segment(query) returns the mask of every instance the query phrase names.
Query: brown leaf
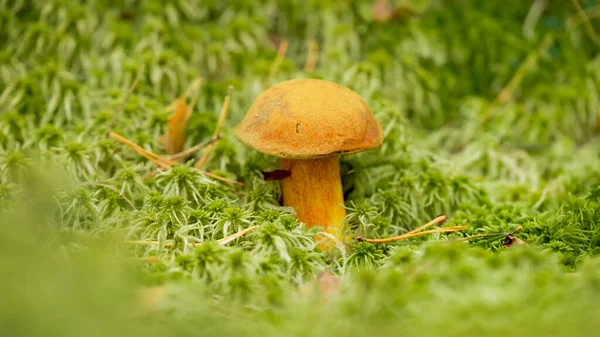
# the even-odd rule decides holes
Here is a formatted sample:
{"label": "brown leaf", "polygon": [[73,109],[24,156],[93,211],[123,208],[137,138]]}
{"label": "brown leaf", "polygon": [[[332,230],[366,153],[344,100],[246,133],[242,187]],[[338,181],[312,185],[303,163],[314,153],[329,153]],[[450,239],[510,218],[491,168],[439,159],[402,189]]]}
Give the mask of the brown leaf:
{"label": "brown leaf", "polygon": [[291,176],[291,171],[287,170],[272,170],[274,171],[262,172],[261,172],[265,181],[277,180],[281,180],[290,176]]}
{"label": "brown leaf", "polygon": [[505,238],[503,245],[505,247],[510,247],[514,245],[518,245],[525,244],[527,243],[521,239],[518,238],[511,235],[507,235]]}
{"label": "brown leaf", "polygon": [[174,112],[168,119],[168,131],[167,135],[160,137],[159,141],[165,146],[165,149],[169,155],[173,155],[183,151],[185,140],[185,128],[191,113],[187,108],[185,97],[180,97],[170,106],[174,106]]}

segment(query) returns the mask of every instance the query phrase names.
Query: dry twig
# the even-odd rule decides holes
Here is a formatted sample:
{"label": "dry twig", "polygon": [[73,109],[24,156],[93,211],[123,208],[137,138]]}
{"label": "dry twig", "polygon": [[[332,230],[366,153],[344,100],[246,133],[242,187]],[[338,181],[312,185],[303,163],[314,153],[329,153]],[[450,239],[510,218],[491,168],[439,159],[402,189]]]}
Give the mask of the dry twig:
{"label": "dry twig", "polygon": [[218,141],[221,137],[220,135],[217,136],[212,138],[208,140],[194,146],[188,149],[178,153],[171,156],[170,157],[171,160],[180,160],[186,158],[194,153],[198,151],[206,146],[210,145]]}

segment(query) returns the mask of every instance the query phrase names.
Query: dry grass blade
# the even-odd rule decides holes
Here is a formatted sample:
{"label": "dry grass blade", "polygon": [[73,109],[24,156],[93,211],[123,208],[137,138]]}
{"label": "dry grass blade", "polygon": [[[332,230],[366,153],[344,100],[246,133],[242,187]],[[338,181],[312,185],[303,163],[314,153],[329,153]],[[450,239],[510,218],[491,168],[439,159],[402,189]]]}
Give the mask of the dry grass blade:
{"label": "dry grass blade", "polygon": [[446,215],[442,214],[426,224],[419,227],[409,232],[404,234],[404,235],[411,234],[423,231],[424,230],[435,225],[444,223],[448,218]]}
{"label": "dry grass blade", "polygon": [[[194,107],[199,96],[200,91],[201,79],[197,78],[186,90],[183,94],[173,101],[165,110],[174,112],[168,119],[168,128],[167,135],[161,136],[159,140],[165,147],[166,151],[169,155],[173,155],[183,151],[185,140],[185,129]],[[191,94],[192,98],[188,105],[185,98]]]}
{"label": "dry grass blade", "polygon": [[[222,130],[223,130],[228,113],[229,105],[231,94],[233,87],[230,85],[228,88],[227,94],[225,98],[218,122],[214,133],[212,138],[219,137]],[[196,168],[201,169],[203,168],[208,160],[210,154],[213,147],[212,145],[208,145],[205,150],[202,156],[198,161],[195,166]]]}
{"label": "dry grass blade", "polygon": [[515,244],[526,244],[526,242],[512,235],[517,232],[522,230],[522,226],[519,226],[513,230],[509,232],[497,233],[484,233],[456,239],[451,241],[468,241],[474,239],[486,237],[498,237],[496,238],[504,237],[503,246],[505,247],[509,247]]}
{"label": "dry grass blade", "polygon": [[467,226],[458,226],[428,230],[424,230],[438,224],[444,223],[448,218],[446,215],[442,214],[437,217],[429,222],[407,233],[394,237],[390,238],[378,239],[366,239],[361,237],[357,237],[357,240],[366,242],[375,243],[382,243],[398,241],[403,240],[410,238],[428,234],[447,232],[453,232],[462,230],[468,228]]}
{"label": "dry grass blade", "polygon": [[209,172],[201,172],[205,175],[216,180],[218,180],[232,184],[240,186],[244,186],[245,185],[241,182],[240,182],[222,177]]}
{"label": "dry grass blade", "polygon": [[399,241],[415,237],[430,234],[448,232],[455,232],[469,228],[466,226],[457,226],[453,227],[434,229],[416,233],[409,233],[394,237],[390,238],[380,239],[366,239],[359,237],[356,240],[373,243],[387,243],[392,242]]}
{"label": "dry grass blade", "polygon": [[220,135],[217,136],[212,138],[208,140],[194,146],[188,149],[170,156],[171,161],[172,160],[180,160],[185,158],[193,154],[206,146],[210,145],[218,141],[221,137]]}
{"label": "dry grass blade", "polygon": [[109,136],[126,145],[145,158],[149,160],[157,166],[164,169],[168,169],[177,163],[171,160],[158,155],[144,149],[140,146],[130,141],[124,137],[120,135],[113,132],[108,132]]}
{"label": "dry grass blade", "polygon": [[[117,134],[113,132],[109,132],[108,135],[113,138],[128,146],[138,153],[153,163],[160,168],[169,170],[173,166],[181,164],[170,159],[165,158],[146,150],[142,148],[138,145]],[[240,186],[244,186],[244,184],[240,182],[222,177],[208,172],[201,172],[205,175],[211,178],[232,184]]]}
{"label": "dry grass blade", "polygon": [[459,238],[452,241],[467,241],[478,238],[487,237],[491,237],[493,236],[500,237],[504,234],[490,233],[487,233],[483,234],[479,234],[466,237]]}
{"label": "dry grass blade", "polygon": [[256,225],[243,230],[238,232],[234,234],[219,240],[217,242],[222,245],[226,245],[226,244],[235,240],[252,231],[258,228],[260,226]]}

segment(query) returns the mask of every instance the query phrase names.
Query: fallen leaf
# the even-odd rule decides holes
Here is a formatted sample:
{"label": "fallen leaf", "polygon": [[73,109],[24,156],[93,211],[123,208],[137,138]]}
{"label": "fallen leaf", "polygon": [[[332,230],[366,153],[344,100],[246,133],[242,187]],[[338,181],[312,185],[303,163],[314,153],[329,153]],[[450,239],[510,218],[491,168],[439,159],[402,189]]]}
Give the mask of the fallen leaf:
{"label": "fallen leaf", "polygon": [[511,235],[507,235],[505,238],[503,245],[505,247],[510,247],[514,245],[518,245],[525,244],[527,243],[521,239],[518,238]]}
{"label": "fallen leaf", "polygon": [[168,130],[167,135],[160,137],[159,140],[163,145],[168,154],[173,155],[181,152],[183,149],[185,141],[185,127],[192,112],[187,107],[186,101],[184,97],[179,97],[172,105],[174,108],[174,112],[168,119]]}

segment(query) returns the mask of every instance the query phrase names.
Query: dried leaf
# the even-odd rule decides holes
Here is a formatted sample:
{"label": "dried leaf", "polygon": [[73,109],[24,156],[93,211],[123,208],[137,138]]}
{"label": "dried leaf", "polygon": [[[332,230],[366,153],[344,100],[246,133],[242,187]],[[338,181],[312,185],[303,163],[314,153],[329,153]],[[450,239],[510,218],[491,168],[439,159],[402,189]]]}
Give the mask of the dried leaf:
{"label": "dried leaf", "polygon": [[185,141],[185,128],[192,111],[187,108],[185,97],[179,97],[174,103],[174,112],[168,119],[168,131],[167,135],[160,137],[159,141],[162,143],[169,155],[173,155],[182,152]]}
{"label": "dried leaf", "polygon": [[505,238],[503,245],[505,247],[510,247],[514,245],[518,245],[525,244],[527,243],[521,239],[518,238],[511,235],[507,235]]}
{"label": "dried leaf", "polygon": [[[217,124],[213,137],[220,137],[220,133],[225,126],[225,122],[227,118],[230,99],[232,90],[233,90],[233,86],[229,85],[227,92]],[[195,168],[199,169],[203,169],[208,160],[213,147],[212,145],[208,145],[200,158],[196,163]]]}

